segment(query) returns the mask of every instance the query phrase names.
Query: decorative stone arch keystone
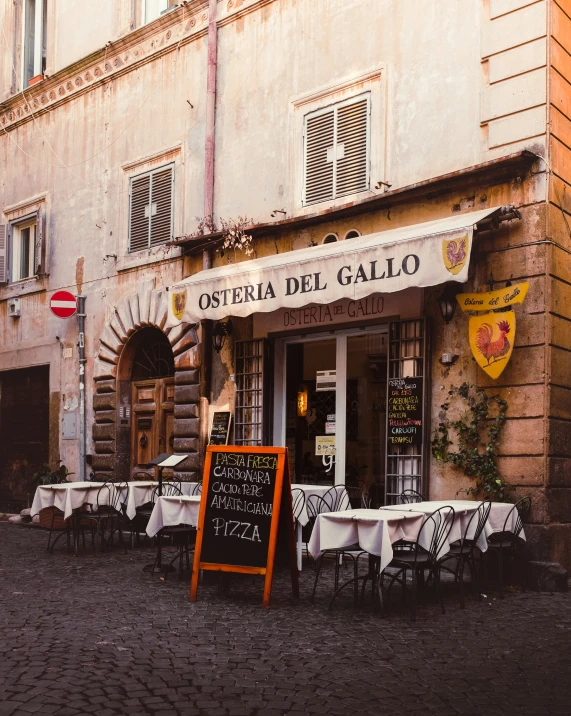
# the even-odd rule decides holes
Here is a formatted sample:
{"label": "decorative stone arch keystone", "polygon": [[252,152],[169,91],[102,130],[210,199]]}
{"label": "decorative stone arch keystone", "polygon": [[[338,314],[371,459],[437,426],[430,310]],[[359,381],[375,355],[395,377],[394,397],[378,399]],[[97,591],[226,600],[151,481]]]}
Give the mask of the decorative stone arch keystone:
{"label": "decorative stone arch keystone", "polygon": [[199,383],[200,363],[199,340],[195,324],[182,324],[173,328],[165,328],[167,320],[167,294],[163,289],[153,290],[151,282],[143,282],[136,293],[121,300],[117,306],[114,315],[105,325],[99,338],[99,350],[95,360],[93,407],[95,418],[93,426],[93,438],[94,452],[91,468],[97,472],[124,479],[128,476],[129,464],[129,441],[122,438],[118,423],[122,378],[120,367],[120,358],[130,338],[139,330],[148,327],[155,327],[165,334],[173,350],[175,371],[174,382],[174,451],[189,453],[189,457],[177,469],[176,477],[183,480],[197,480],[200,469],[199,427]]}

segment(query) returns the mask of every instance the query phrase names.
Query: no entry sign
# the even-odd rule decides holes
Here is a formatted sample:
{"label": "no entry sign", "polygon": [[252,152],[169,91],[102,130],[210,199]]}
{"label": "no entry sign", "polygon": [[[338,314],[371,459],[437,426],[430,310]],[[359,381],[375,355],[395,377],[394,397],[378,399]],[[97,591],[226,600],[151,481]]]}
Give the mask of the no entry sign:
{"label": "no entry sign", "polygon": [[61,290],[54,293],[50,301],[50,309],[54,315],[60,318],[68,318],[74,315],[77,310],[77,304],[76,297],[68,291]]}

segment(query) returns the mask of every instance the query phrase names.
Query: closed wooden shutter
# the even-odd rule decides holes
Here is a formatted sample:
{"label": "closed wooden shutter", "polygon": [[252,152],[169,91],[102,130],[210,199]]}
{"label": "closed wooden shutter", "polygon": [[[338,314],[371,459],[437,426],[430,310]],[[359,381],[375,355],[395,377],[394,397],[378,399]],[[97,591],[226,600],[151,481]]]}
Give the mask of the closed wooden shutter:
{"label": "closed wooden shutter", "polygon": [[334,134],[335,114],[333,110],[307,118],[305,136],[305,204],[311,204],[334,199],[334,164],[330,157],[331,149],[334,144]]}
{"label": "closed wooden shutter", "polygon": [[336,195],[341,196],[364,191],[368,188],[368,128],[369,102],[367,97],[357,102],[340,107],[337,112],[337,143],[344,146],[343,157],[337,159]]}
{"label": "closed wooden shutter", "polygon": [[151,216],[150,239],[150,245],[155,246],[171,240],[172,236],[172,212],[173,180],[173,169],[170,167],[166,169],[158,171],[152,175],[151,200],[152,207]]}
{"label": "closed wooden shutter", "polygon": [[366,94],[352,99],[325,110],[308,115],[305,120],[304,143],[304,175],[303,204],[308,205],[367,190],[369,185],[369,136],[370,96]]}
{"label": "closed wooden shutter", "polygon": [[4,224],[0,224],[0,283],[5,283],[7,280],[7,226]]}
{"label": "closed wooden shutter", "polygon": [[148,174],[131,180],[130,207],[129,251],[133,252],[149,247],[149,236],[150,224],[149,220],[150,190],[151,176]]}
{"label": "closed wooden shutter", "polygon": [[132,252],[153,247],[171,240],[172,236],[173,214],[173,181],[174,175],[173,166],[161,168],[135,178],[131,179],[130,199],[129,251]]}
{"label": "closed wooden shutter", "polygon": [[35,243],[34,252],[34,275],[39,276],[43,275],[47,273],[45,263],[46,258],[45,235],[45,213],[43,207],[38,210],[36,217]]}

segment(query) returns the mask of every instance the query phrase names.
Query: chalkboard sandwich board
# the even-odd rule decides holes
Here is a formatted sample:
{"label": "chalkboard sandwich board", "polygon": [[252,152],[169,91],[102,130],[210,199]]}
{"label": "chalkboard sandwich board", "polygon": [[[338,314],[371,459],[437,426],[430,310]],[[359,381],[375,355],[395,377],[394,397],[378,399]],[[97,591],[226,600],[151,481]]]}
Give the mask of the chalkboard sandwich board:
{"label": "chalkboard sandwich board", "polygon": [[209,442],[210,445],[227,445],[231,419],[231,411],[221,411],[219,412],[214,412]]}
{"label": "chalkboard sandwich board", "polygon": [[292,577],[292,588],[295,598],[299,596],[290,480],[286,447],[253,447],[209,445],[206,450],[203,483],[190,594],[190,601],[195,602],[200,570],[206,570],[265,575],[263,606],[269,606],[274,564],[278,542],[288,554]]}

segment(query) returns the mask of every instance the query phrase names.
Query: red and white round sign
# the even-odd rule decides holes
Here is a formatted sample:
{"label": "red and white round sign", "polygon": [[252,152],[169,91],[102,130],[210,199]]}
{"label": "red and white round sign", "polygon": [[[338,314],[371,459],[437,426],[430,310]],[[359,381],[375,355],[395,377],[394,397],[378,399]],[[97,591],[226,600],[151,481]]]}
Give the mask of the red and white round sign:
{"label": "red and white round sign", "polygon": [[68,291],[61,290],[55,292],[52,296],[50,302],[50,309],[54,315],[60,318],[68,318],[74,315],[77,310],[77,304],[76,297]]}

